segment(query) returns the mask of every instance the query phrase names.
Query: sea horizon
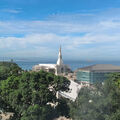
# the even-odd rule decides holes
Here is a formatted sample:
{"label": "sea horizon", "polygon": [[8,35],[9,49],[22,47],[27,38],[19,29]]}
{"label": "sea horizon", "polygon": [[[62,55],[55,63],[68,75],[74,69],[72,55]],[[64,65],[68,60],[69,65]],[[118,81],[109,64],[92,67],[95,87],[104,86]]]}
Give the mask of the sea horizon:
{"label": "sea horizon", "polygon": [[[120,66],[120,61],[118,60],[76,60],[78,59],[74,60],[70,59],[69,60],[65,59],[64,61],[63,59],[64,64],[66,64],[70,66],[73,71],[79,68],[80,68],[96,64],[111,64],[115,65]],[[43,58],[37,58],[37,59],[30,57],[32,58],[12,58],[14,60],[12,61],[19,65],[22,69],[27,70],[31,70],[34,65],[41,64],[56,64],[57,60],[58,59]],[[2,59],[0,57],[0,61],[11,61],[11,58],[6,58]]]}

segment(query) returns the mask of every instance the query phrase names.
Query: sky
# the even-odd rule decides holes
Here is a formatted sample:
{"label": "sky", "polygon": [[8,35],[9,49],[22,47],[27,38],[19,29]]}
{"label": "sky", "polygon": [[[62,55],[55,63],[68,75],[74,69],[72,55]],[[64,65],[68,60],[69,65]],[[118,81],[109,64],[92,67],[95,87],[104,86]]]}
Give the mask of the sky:
{"label": "sky", "polygon": [[120,0],[0,0],[0,57],[25,57],[27,58],[32,57],[36,57],[52,59],[57,58],[59,48],[60,44],[62,47],[63,59],[80,60],[120,60],[120,13]]}

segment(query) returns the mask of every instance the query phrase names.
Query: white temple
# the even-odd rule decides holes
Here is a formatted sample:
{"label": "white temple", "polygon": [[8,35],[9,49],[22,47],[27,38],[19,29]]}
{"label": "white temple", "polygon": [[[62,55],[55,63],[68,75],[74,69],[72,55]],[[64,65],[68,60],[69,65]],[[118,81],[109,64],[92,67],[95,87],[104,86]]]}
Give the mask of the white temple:
{"label": "white temple", "polygon": [[66,92],[60,92],[62,91],[57,92],[57,97],[64,97],[69,99],[73,101],[75,101],[81,88],[82,86],[83,88],[83,86],[79,84],[74,81],[75,80],[74,76],[76,75],[73,75],[74,73],[73,74],[69,66],[64,64],[62,59],[62,55],[61,46],[60,47],[58,57],[57,63],[55,64],[40,64],[33,66],[33,70],[32,68],[33,71],[38,71],[43,70],[49,72],[55,73],[57,75],[63,75],[63,76],[68,78],[70,81],[70,87],[69,85],[70,91]]}
{"label": "white temple", "polygon": [[64,64],[62,58],[61,45],[60,47],[58,57],[57,63],[55,64],[40,64],[33,66],[32,70],[34,71],[38,71],[43,70],[49,72],[55,73],[57,75],[65,74],[70,73],[72,72],[69,66]]}

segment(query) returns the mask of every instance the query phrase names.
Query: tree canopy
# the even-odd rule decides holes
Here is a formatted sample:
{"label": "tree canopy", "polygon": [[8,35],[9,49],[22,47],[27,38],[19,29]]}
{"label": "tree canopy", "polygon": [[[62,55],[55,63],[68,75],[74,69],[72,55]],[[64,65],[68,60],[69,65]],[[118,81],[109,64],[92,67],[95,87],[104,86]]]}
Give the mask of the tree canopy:
{"label": "tree canopy", "polygon": [[22,70],[16,63],[10,62],[0,62],[0,80],[4,80],[8,78],[9,76],[14,75],[18,75],[18,72],[19,74]]}
{"label": "tree canopy", "polygon": [[86,87],[82,88],[77,99],[75,103],[73,103],[70,105],[71,111],[70,113],[73,120],[120,120],[120,83],[120,73],[114,73],[109,76],[109,79],[104,82],[104,84],[97,84],[91,87],[92,88]]}
{"label": "tree canopy", "polygon": [[[60,90],[63,91],[67,91],[70,83],[65,77],[57,76],[51,73],[41,71],[39,72],[24,72],[17,76],[13,74],[13,75],[8,77],[6,80],[1,81],[0,86],[0,92],[1,100],[6,102],[5,103],[4,106],[0,106],[7,111],[15,112],[14,113],[15,120],[50,120],[57,116],[58,116],[61,114],[67,115],[68,113],[67,111],[67,113],[63,111],[59,111],[61,108],[61,106],[64,100],[62,100],[62,101],[56,98],[56,92]],[[55,109],[46,103],[56,103],[57,101],[58,105]],[[66,107],[65,105],[66,103],[62,105],[64,106],[67,108],[67,104]]]}

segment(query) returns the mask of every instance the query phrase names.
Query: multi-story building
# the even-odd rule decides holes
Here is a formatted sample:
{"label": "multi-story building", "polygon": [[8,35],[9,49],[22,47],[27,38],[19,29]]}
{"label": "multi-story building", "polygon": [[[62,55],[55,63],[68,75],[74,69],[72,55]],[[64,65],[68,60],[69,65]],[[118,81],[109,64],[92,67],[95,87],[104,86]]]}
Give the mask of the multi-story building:
{"label": "multi-story building", "polygon": [[120,72],[120,66],[117,66],[109,64],[98,64],[94,65],[78,69],[76,74],[77,78],[77,81],[84,84],[89,83],[87,84],[92,84],[98,82],[102,82],[107,79],[109,74],[112,73],[116,72]]}

